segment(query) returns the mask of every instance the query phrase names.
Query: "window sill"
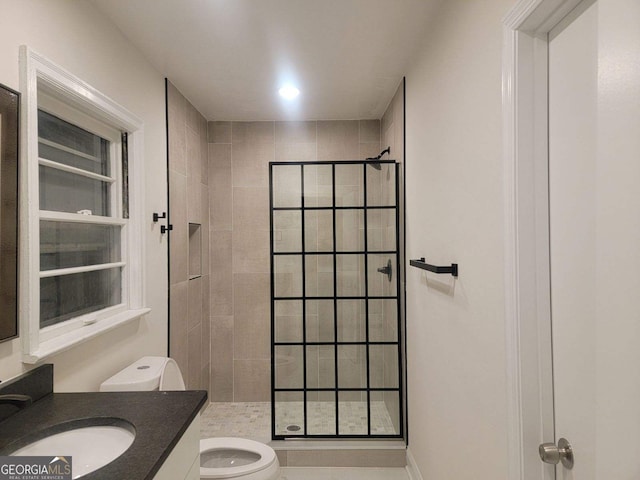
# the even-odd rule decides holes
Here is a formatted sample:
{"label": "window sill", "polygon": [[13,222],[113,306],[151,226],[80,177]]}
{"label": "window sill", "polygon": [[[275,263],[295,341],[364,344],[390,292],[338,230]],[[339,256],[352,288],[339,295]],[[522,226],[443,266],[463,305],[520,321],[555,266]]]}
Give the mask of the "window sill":
{"label": "window sill", "polygon": [[104,333],[131,322],[150,312],[151,308],[140,308],[142,309],[130,310],[82,327],[45,342],[41,342],[37,350],[29,353],[23,353],[22,363],[34,364],[52,355],[57,354],[96,337]]}

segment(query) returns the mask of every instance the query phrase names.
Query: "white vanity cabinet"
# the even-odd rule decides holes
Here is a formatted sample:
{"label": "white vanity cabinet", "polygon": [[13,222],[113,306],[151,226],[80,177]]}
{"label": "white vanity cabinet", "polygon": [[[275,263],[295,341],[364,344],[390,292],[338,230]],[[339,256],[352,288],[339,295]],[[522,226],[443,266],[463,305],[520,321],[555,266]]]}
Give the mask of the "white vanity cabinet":
{"label": "white vanity cabinet", "polygon": [[200,414],[198,414],[174,448],[154,478],[154,480],[177,480],[181,479],[190,480],[199,480],[200,476],[200,457],[199,453],[200,437]]}

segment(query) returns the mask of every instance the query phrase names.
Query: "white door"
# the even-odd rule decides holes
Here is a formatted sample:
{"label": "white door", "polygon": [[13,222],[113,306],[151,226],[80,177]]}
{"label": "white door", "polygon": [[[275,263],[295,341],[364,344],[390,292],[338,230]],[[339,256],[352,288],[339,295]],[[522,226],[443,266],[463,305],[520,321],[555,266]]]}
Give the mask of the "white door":
{"label": "white door", "polygon": [[583,3],[551,32],[549,38],[549,189],[551,300],[555,422],[555,441],[565,437],[572,446],[575,464],[571,470],[559,464],[556,468],[556,479],[640,480],[640,0],[592,0]]}

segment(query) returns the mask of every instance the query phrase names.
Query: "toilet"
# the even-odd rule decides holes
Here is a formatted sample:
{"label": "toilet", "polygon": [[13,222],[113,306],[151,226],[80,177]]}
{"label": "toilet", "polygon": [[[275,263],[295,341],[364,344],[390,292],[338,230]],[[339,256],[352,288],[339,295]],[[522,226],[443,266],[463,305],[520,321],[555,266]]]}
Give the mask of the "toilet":
{"label": "toilet", "polygon": [[[266,444],[244,438],[228,437],[217,437],[200,440],[200,479],[274,480],[279,479],[279,463],[274,450]],[[177,364],[173,359],[165,357],[154,357],[148,356],[140,359],[103,382],[100,387],[100,391],[104,392],[127,391],[150,391],[154,390],[167,391],[186,390],[181,372]]]}

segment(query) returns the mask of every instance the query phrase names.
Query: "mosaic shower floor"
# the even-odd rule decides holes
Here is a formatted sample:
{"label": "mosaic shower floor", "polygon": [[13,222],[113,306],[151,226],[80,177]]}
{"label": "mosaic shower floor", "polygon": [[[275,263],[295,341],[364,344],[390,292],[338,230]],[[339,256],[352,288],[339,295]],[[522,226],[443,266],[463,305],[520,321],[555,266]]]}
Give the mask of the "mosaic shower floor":
{"label": "mosaic shower floor", "polygon": [[[271,404],[267,402],[217,402],[209,404],[202,415],[201,434],[202,438],[221,436],[237,436],[247,438],[267,443],[271,440]],[[339,429],[341,434],[351,435],[356,434],[366,435],[367,425],[367,408],[365,402],[339,402],[340,422]],[[307,424],[310,435],[335,434],[335,405],[329,402],[308,402]],[[277,405],[277,434],[292,434],[286,427],[302,426],[302,402],[287,402]],[[396,433],[393,423],[384,402],[371,402],[371,430],[373,435],[392,435]]]}

